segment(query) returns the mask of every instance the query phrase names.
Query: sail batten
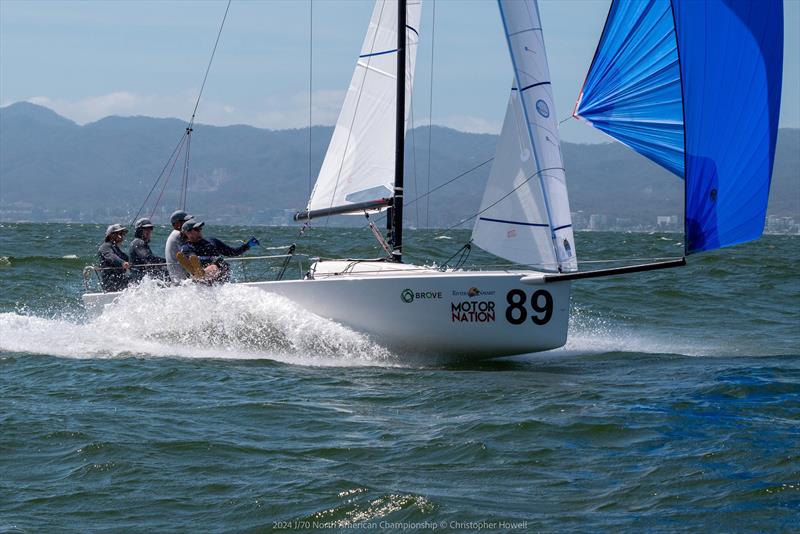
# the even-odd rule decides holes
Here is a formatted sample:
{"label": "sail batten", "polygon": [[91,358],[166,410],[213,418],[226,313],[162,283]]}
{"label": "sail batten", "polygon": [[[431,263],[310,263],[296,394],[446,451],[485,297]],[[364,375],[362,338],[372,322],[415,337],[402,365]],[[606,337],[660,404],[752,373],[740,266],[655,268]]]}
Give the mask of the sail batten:
{"label": "sail batten", "polygon": [[534,223],[522,221],[514,221],[510,220],[500,219],[485,217],[479,217],[479,220],[507,224],[527,226],[547,228],[549,229],[550,225],[546,223]]}
{"label": "sail batten", "polygon": [[729,246],[758,238],[763,231],[776,142],[781,90],[783,43],[783,6],[781,0],[763,0],[756,6],[750,0],[650,0],[646,1],[614,0],[574,114],[685,180],[685,244],[687,253]]}
{"label": "sail batten", "polygon": [[388,54],[395,53],[398,51],[396,48],[395,49],[377,52],[370,53],[359,55],[359,58],[364,58],[371,57]]}

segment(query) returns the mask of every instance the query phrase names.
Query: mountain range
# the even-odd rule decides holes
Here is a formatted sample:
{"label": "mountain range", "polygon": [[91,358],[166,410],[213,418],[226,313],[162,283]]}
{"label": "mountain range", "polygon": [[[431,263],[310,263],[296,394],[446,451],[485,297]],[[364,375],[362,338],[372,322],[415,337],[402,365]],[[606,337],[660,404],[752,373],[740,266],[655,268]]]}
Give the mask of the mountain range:
{"label": "mountain range", "polygon": [[[0,220],[69,220],[87,222],[127,222],[136,214],[182,136],[187,124],[177,119],[112,116],[81,126],[40,105],[18,103],[0,108]],[[188,209],[215,223],[264,224],[285,222],[291,212],[305,207],[311,184],[320,167],[333,127],[315,126],[310,129],[270,130],[241,125],[222,127],[195,125],[192,137],[187,200]],[[683,214],[683,181],[619,143],[579,144],[564,142],[562,148],[570,195],[571,210],[587,220],[592,213],[632,226],[654,226],[656,217]],[[406,168],[406,222],[413,226],[450,227],[478,210],[490,162],[445,186],[438,187],[493,157],[497,135],[467,133],[436,126],[416,128],[407,135]],[[780,129],[768,214],[800,220],[800,129]],[[177,204],[182,161],[179,161],[153,218],[160,223]],[[161,187],[160,182],[142,213],[149,214]],[[435,191],[417,202],[410,202],[430,189]]]}

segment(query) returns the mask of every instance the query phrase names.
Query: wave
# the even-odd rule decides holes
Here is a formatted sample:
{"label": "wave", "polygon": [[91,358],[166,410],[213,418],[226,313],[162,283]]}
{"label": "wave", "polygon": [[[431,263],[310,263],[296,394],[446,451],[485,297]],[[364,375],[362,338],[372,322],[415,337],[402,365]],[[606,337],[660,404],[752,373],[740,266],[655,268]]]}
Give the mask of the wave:
{"label": "wave", "polygon": [[94,258],[83,258],[75,254],[65,254],[67,255],[55,256],[0,256],[0,267],[21,266],[23,265],[44,266],[48,267],[53,266],[75,266],[93,263]]}
{"label": "wave", "polygon": [[603,318],[580,307],[574,306],[570,318],[568,341],[564,347],[549,352],[549,354],[564,353],[571,355],[585,355],[615,353],[630,354],[662,355],[666,354],[692,357],[709,356],[729,356],[741,352],[741,347],[715,339],[700,340],[688,336],[659,331],[651,327],[626,324],[615,318]]}
{"label": "wave", "polygon": [[245,287],[230,285],[213,288],[188,285],[169,292],[160,291],[155,283],[147,281],[139,286],[125,292],[97,318],[88,320],[81,316],[65,314],[45,317],[13,313],[0,313],[0,351],[79,358],[166,357],[238,359],[265,359],[310,366],[398,365],[393,354],[364,335],[313,314],[281,296],[259,293],[257,298]]}
{"label": "wave", "polygon": [[[49,313],[19,311],[0,314],[0,351],[77,358],[171,357],[226,359],[267,359],[291,364],[315,366],[423,366],[440,364],[425,355],[396,354],[361,333],[313,314],[289,300],[279,296],[260,292],[257,297],[246,287],[233,284],[212,288],[191,284],[165,292],[149,280],[125,292],[97,318],[88,321],[83,314],[59,310]],[[591,307],[573,306],[567,343],[564,347],[543,353],[544,358],[578,357],[602,354],[699,356],[760,356],[786,352],[780,344],[764,345],[760,340],[726,335],[725,330],[691,329],[684,322],[658,321],[659,313],[644,318],[629,310],[635,317],[602,315]]]}

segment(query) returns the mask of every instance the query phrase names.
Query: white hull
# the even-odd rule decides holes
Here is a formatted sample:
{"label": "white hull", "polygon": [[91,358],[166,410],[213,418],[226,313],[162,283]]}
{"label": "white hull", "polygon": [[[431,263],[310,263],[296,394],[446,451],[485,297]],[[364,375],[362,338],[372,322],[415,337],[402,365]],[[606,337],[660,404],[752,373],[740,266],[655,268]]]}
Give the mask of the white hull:
{"label": "white hull", "polygon": [[[313,279],[243,283],[237,285],[284,296],[317,315],[327,318],[366,334],[377,343],[415,358],[428,356],[454,360],[478,360],[547,350],[564,346],[567,336],[570,290],[570,281],[544,283],[531,271],[448,272],[393,263],[330,261],[312,265]],[[94,293],[82,296],[89,315],[98,316],[120,293]]]}

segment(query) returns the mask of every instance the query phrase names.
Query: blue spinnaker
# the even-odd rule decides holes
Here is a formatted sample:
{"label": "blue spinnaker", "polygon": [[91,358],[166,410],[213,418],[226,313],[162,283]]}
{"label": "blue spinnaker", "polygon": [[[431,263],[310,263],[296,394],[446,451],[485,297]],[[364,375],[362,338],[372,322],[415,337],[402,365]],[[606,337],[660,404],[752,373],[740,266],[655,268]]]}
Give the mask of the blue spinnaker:
{"label": "blue spinnaker", "polygon": [[574,114],[685,179],[685,228],[687,253],[709,250],[757,239],[763,231],[778,128],[783,52],[783,8],[781,0],[648,0],[614,0]]}

